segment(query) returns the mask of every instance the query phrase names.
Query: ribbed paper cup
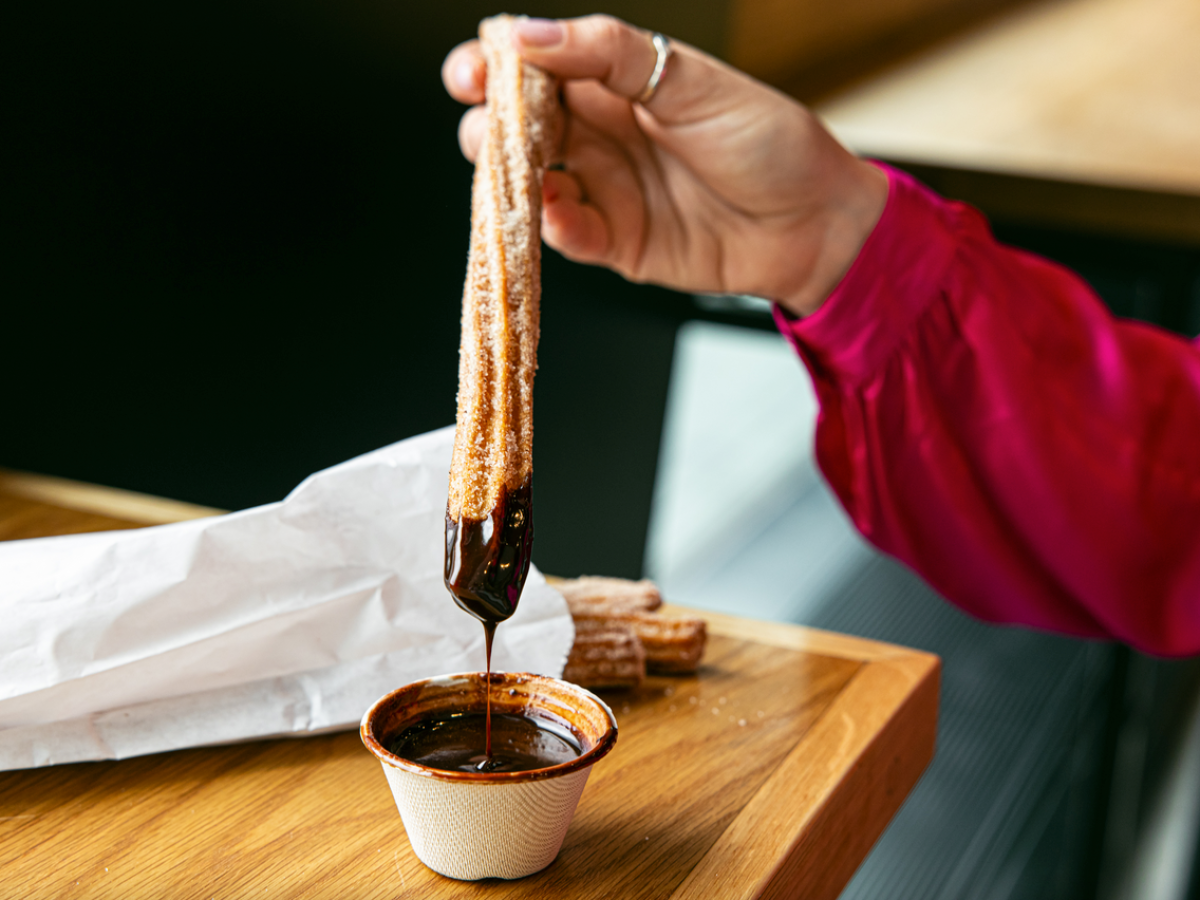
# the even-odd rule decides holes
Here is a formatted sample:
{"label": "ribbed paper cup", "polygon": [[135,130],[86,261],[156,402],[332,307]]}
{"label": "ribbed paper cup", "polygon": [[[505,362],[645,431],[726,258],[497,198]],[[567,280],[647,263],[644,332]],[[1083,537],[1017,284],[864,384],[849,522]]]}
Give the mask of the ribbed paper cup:
{"label": "ribbed paper cup", "polygon": [[484,673],[464,673],[419,681],[392,692],[377,701],[364,715],[360,731],[364,744],[381,762],[415,854],[428,868],[455,879],[521,878],[547,867],[558,853],[592,765],[613,748],[618,728],[609,707],[589,692],[565,681],[524,673],[492,673],[491,680],[492,713],[527,715],[547,720],[571,732],[584,750],[580,757],[558,765],[529,771],[484,773],[435,770],[400,757],[385,749],[390,741],[419,720],[456,712],[483,712],[486,702]]}

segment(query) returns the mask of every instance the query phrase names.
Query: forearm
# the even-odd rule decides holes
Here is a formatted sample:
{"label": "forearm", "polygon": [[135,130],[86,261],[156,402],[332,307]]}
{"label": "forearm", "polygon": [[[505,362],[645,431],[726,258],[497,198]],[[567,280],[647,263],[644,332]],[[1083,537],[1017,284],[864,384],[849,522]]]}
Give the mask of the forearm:
{"label": "forearm", "polygon": [[860,530],[877,546],[912,566],[949,599],[982,617],[1089,636],[1117,638],[1157,653],[1178,654],[1200,652],[1200,400],[1200,355],[1191,344],[1151,327],[1113,319],[1079,278],[1043,260],[995,244],[978,213],[937,199],[897,175],[883,217],[852,268],[820,311],[805,320],[779,322],[813,373],[822,409],[817,438],[818,462]]}

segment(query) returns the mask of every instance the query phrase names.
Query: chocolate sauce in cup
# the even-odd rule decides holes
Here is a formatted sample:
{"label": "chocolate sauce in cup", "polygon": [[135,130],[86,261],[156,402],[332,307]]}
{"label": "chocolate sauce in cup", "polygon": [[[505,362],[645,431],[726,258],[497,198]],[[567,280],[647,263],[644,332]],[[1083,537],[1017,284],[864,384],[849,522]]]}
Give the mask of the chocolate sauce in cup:
{"label": "chocolate sauce in cup", "polygon": [[490,694],[497,740],[506,717],[527,720],[535,729],[575,743],[579,752],[561,762],[507,771],[480,771],[474,768],[437,768],[391,751],[403,748],[398,741],[415,726],[436,731],[439,723],[456,717],[483,716],[488,702],[485,673],[465,673],[420,681],[392,692],[377,701],[365,715],[359,731],[365,746],[380,760],[415,854],[431,869],[454,879],[519,878],[544,869],[556,857],[592,766],[614,747],[617,735],[616,721],[607,705],[585,689],[557,679],[522,673],[496,673],[490,677]]}
{"label": "chocolate sauce in cup", "polygon": [[490,717],[491,739],[486,738],[489,719],[477,713],[455,712],[445,716],[428,718],[411,725],[386,745],[387,749],[397,756],[430,768],[445,771],[486,772],[513,772],[544,768],[568,762],[581,755],[582,749],[576,739],[567,729],[547,720],[540,720],[535,716],[501,713]]}

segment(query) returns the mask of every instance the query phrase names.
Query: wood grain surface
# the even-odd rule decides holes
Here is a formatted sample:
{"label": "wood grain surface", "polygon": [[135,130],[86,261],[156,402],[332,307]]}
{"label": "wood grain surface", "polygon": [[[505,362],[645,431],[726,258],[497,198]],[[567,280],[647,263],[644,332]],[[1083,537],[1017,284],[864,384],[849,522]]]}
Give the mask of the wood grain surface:
{"label": "wood grain surface", "polygon": [[[858,153],[894,161],[1035,180],[998,190],[986,181],[975,196],[963,197],[988,209],[991,202],[1006,203],[1001,212],[1013,217],[1026,202],[1025,219],[1042,220],[1058,211],[1057,224],[1091,225],[1105,231],[1200,242],[1200,52],[1200,6],[1191,0],[1055,0],[1025,6],[924,53],[819,105],[817,110],[839,138]],[[1089,195],[1085,190],[1039,203],[1038,180],[1108,190]],[[974,188],[959,175],[959,194]],[[1156,196],[1174,198],[1170,204],[1155,203]]]}
{"label": "wood grain surface", "polygon": [[[125,490],[88,484],[52,476],[0,469],[0,497],[38,501],[48,510],[52,507],[90,513],[123,523],[111,527],[164,524],[222,514],[222,510]],[[73,531],[106,530],[99,527],[83,527],[81,518],[72,527]],[[46,534],[63,533],[50,530]]]}
{"label": "wood grain surface", "polygon": [[[607,693],[620,727],[619,745],[594,770],[559,858],[541,873],[517,882],[460,883],[429,872],[412,854],[379,764],[352,733],[185,750],[131,759],[0,773],[0,897],[184,898],[199,897],[375,898],[416,897],[836,897],[923,771],[934,747],[939,664],[936,657],[883,644],[789,626],[713,615],[706,662],[694,677],[653,677],[638,691]],[[93,501],[85,513],[4,493],[0,485],[0,528],[8,538],[137,524],[104,514]]]}

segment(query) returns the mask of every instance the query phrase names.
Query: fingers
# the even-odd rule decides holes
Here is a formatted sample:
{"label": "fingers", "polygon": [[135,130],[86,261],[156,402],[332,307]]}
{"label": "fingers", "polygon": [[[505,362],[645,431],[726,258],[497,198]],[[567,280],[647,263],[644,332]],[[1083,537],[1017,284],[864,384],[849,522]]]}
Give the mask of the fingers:
{"label": "fingers", "polygon": [[552,247],[570,259],[580,262],[603,262],[609,253],[609,231],[607,222],[596,207],[585,201],[581,186],[573,176],[565,172],[548,171],[543,182],[543,239]]}
{"label": "fingers", "polygon": [[633,163],[619,142],[579,119],[573,119],[567,136],[566,155],[569,170],[547,172],[544,193],[543,237],[550,246],[572,260],[606,265],[629,277],[634,276],[646,225],[643,190]]}
{"label": "fingers", "polygon": [[562,94],[564,103],[571,123],[583,123],[630,150],[635,150],[645,139],[629,102],[621,98],[594,81],[583,80],[564,83]]}
{"label": "fingers", "polygon": [[458,131],[459,145],[465,157],[474,162],[486,130],[486,114],[481,105],[485,99],[486,67],[478,40],[471,40],[457,46],[449,53],[444,61],[441,72],[443,82],[449,94],[460,102],[476,105],[461,118]]}
{"label": "fingers", "polygon": [[519,18],[515,23],[514,32],[517,48],[527,60],[567,79],[591,78],[599,80],[612,91],[626,98],[633,98],[642,91],[654,69],[657,53],[648,34],[610,16],[594,15],[581,18],[558,21],[554,20]]}
{"label": "fingers", "polygon": [[577,179],[568,172],[560,170],[549,170],[544,174],[543,185],[543,200],[545,205],[559,202],[574,203],[583,202],[583,190]]}
{"label": "fingers", "polygon": [[[514,40],[527,60],[564,78],[564,100],[570,116],[564,153],[571,171],[546,172],[543,190],[543,236],[548,244],[572,260],[609,265],[632,276],[635,272],[646,226],[644,189],[637,171],[646,165],[651,151],[633,113],[642,109],[628,101],[642,92],[659,56],[648,34],[605,15],[561,22],[520,19]],[[447,57],[441,71],[447,91],[460,102],[476,104],[461,118],[458,135],[462,153],[475,161],[488,131],[484,107],[487,71],[477,40],[457,46]],[[652,103],[660,103],[661,90]]]}
{"label": "fingers", "polygon": [[[605,262],[610,253],[610,237],[608,224],[603,214],[585,195],[583,187],[577,177],[565,171],[550,170],[545,173],[543,184],[543,236],[548,244],[569,258],[581,262]],[[475,161],[486,132],[486,109],[478,106],[468,111],[461,119],[459,129],[459,141],[463,154],[471,161]]]}
{"label": "fingers", "polygon": [[[605,14],[560,20],[518,18],[514,26],[514,41],[523,58],[566,80],[596,80],[625,101],[636,98],[645,88],[659,58],[649,33]],[[672,53],[653,98],[642,106],[664,125],[683,124],[744,108],[762,100],[769,89],[715,59],[687,45],[672,40]],[[477,39],[460,44],[446,58],[441,73],[448,92],[462,103],[477,104],[485,101],[486,68]]]}
{"label": "fingers", "polygon": [[461,102],[473,105],[483,103],[485,98],[486,67],[478,40],[471,40],[459,45],[448,54],[442,66],[442,79],[447,90],[453,97]]}
{"label": "fingers", "polygon": [[486,134],[487,120],[487,113],[484,106],[476,106],[466,112],[461,118],[458,131],[458,137],[460,148],[463,154],[469,161],[474,162]]}
{"label": "fingers", "polygon": [[[659,56],[650,34],[608,15],[594,15],[574,19],[554,20],[519,18],[514,25],[514,40],[524,59],[566,80],[595,79],[624,100],[634,100],[646,87]],[[658,118],[668,121],[685,120],[713,113],[716,108],[737,102],[735,96],[749,79],[703,53],[673,40],[671,55],[653,98],[644,105]]]}
{"label": "fingers", "polygon": [[[630,99],[641,93],[656,65],[657,52],[648,33],[609,16],[595,15],[577,19],[561,21],[520,17],[515,22],[514,37],[517,48],[526,59],[565,79],[597,79],[618,95]],[[477,39],[459,45],[447,55],[442,68],[442,78],[448,92],[460,102],[474,104],[483,103],[487,69]]]}

